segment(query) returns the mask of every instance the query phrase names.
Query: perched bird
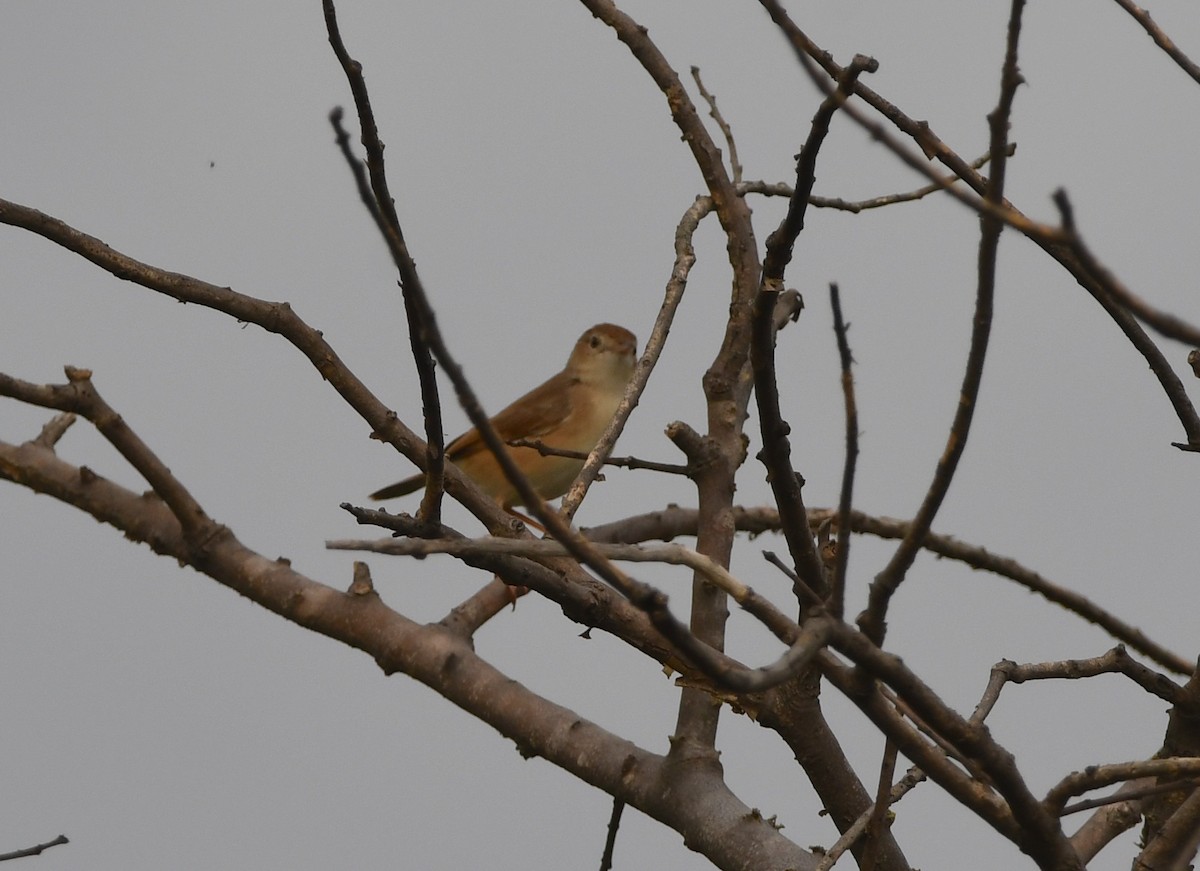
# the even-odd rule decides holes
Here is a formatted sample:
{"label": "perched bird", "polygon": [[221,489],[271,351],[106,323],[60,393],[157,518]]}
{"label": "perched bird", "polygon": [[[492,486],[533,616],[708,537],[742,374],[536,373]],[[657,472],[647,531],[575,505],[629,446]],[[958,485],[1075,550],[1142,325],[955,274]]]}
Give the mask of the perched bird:
{"label": "perched bird", "polygon": [[[634,370],[637,340],[631,332],[613,324],[599,324],[587,330],[577,341],[564,369],[495,415],[490,422],[505,443],[521,439],[538,440],[546,447],[588,453],[594,448],[615,413]],[[446,457],[506,510],[524,502],[507,478],[475,428],[453,440],[446,448]],[[509,447],[510,455],[543,499],[553,499],[565,493],[583,466],[584,460],[542,454],[535,448]],[[417,475],[371,493],[371,499],[382,500],[409,494],[425,486],[424,474]]]}

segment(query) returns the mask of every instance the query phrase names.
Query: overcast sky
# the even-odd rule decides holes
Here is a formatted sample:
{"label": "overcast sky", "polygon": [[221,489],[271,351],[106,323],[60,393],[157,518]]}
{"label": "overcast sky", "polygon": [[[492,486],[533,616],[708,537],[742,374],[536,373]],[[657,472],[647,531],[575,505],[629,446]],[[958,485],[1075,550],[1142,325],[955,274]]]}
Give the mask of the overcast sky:
{"label": "overcast sky", "polygon": [[[298,628],[49,498],[0,483],[0,698],[0,853],[67,834],[73,842],[29,861],[43,871],[62,869],[596,868],[611,802],[542,760],[524,761],[509,742],[403,675],[386,679],[368,657]],[[350,99],[316,3],[5,2],[0,9],[0,196],[43,210],[139,259],[262,298],[288,301],[412,427],[420,408],[394,273],[334,145],[327,113]],[[673,229],[702,184],[659,93],[625,48],[577,2],[342,2],[338,9],[349,51],[365,64],[403,225],[449,343],[493,411],[561,367],[577,335],[599,320],[623,324],[645,341],[671,268]],[[1033,244],[1007,233],[1002,242],[995,331],[972,442],[935,530],[989,547],[1095,599],[1187,657],[1196,655],[1196,457],[1169,447],[1184,436],[1155,380],[1096,304]],[[322,542],[362,532],[339,507],[410,471],[280,338],[118,280],[30,234],[0,227],[0,371],[37,382],[61,382],[64,363],[93,369],[97,387],[217,519],[248,545],[334,587],[348,585],[353,554],[325,552]],[[974,297],[976,218],[947,198],[856,215],[811,210],[788,277],[809,305],[779,342],[785,409],[810,505],[833,504],[841,473],[842,421],[826,284],[839,281],[857,365],[862,442],[856,506],[871,513],[910,517],[923,495],[956,404]],[[1082,233],[1117,275],[1156,304],[1197,322],[1200,91],[1115,4],[1056,0],[1027,8],[1008,196],[1035,219],[1054,220],[1051,191],[1068,188]],[[881,62],[870,84],[970,160],[987,150],[986,114],[995,105],[1008,3],[845,1],[790,3],[793,16],[840,61],[865,52]],[[895,601],[888,644],[953,703],[970,711],[994,662],[1096,656],[1113,644],[1102,632],[1002,581],[923,558]],[[747,178],[787,182],[819,96],[754,2],[627,2],[678,71],[698,65],[735,131]],[[530,596],[479,633],[478,651],[522,683],[658,753],[674,725],[677,693],[655,665],[599,633],[587,643],[553,606]],[[989,723],[1041,792],[1073,768],[1152,755],[1166,726],[1162,703],[1114,677],[1081,684],[1010,687]],[[730,279],[715,224],[699,232],[699,260],[664,358],[617,451],[679,462],[662,429],[676,418],[704,426],[699,377],[720,341]],[[726,711],[719,742],[732,788],[805,846],[837,840],[802,774],[774,735]],[[1023,868],[1019,853],[925,784],[895,809],[899,841],[917,867]],[[856,199],[915,188],[923,182],[842,118],[821,154],[815,193]],[[414,619],[436,619],[487,579],[445,560],[375,559],[369,561],[384,599]],[[682,481],[618,469],[589,498],[578,518],[585,526],[695,497]],[[671,832],[630,810],[617,843],[617,868],[708,868]],[[883,741],[830,689],[825,704],[864,780],[873,784]],[[59,454],[137,490],[146,485],[82,422],[63,439]],[[1191,0],[1159,0],[1154,17],[1194,59],[1200,56],[1200,19]],[[769,539],[740,542],[734,570],[785,604],[789,585],[760,560]],[[850,614],[891,550],[864,540],[852,553]],[[755,665],[777,655],[766,634],[735,614],[730,652]],[[34,437],[47,413],[0,402],[0,440]],[[739,502],[766,502],[762,468],[752,459],[739,476]],[[638,571],[664,585],[684,614],[685,573]],[[779,204],[754,201],[760,245],[779,218]],[[1132,834],[1092,867],[1127,868]],[[1182,372],[1187,348],[1165,345]],[[451,436],[466,417],[447,408]]]}

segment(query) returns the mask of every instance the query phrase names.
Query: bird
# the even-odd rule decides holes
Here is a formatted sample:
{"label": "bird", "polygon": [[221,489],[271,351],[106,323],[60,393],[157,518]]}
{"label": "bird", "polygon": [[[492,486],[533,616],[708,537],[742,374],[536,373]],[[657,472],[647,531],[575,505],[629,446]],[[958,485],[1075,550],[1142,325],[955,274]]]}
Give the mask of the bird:
{"label": "bird", "polygon": [[[540,441],[545,447],[587,453],[593,449],[616,412],[634,372],[637,344],[635,334],[620,326],[603,322],[588,329],[576,342],[564,369],[499,412],[489,420],[504,443],[523,439]],[[477,429],[473,428],[447,444],[444,455],[506,511],[524,505],[524,500],[507,478]],[[567,491],[585,462],[581,459],[542,454],[534,447],[509,447],[510,455],[543,500],[555,499]],[[385,500],[413,493],[425,485],[425,474],[418,474],[370,494],[372,500]]]}

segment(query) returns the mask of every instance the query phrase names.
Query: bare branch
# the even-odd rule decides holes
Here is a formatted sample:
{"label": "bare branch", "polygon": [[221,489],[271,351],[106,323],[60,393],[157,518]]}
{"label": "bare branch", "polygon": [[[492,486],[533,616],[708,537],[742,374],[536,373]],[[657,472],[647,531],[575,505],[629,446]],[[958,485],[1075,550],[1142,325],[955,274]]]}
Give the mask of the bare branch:
{"label": "bare branch", "polygon": [[822,608],[824,601],[821,596],[807,586],[792,569],[787,566],[773,551],[763,551],[762,555],[766,561],[777,568],[792,582],[794,595],[801,606],[809,609]]}
{"label": "bare branch", "polygon": [[[931,533],[925,539],[925,549],[942,557],[958,560],[978,569],[1006,577],[1102,628],[1118,640],[1170,670],[1184,674],[1193,674],[1194,663],[1158,644],[1140,630],[1073,590],[1053,583],[1013,559],[992,553],[984,548],[967,544],[948,536]],[[903,538],[907,533],[910,522],[874,517],[854,511],[852,518],[853,531],[889,538]],[[816,513],[816,520],[822,516]]]}
{"label": "bare branch", "polygon": [[[466,639],[439,626],[418,624],[386,606],[377,595],[343,593],[297,573],[286,559],[269,560],[241,544],[227,528],[208,538],[202,560],[195,560],[177,519],[159,499],[149,499],[97,477],[82,480],[79,469],[61,461],[49,449],[29,443],[16,447],[0,443],[0,475],[19,467],[24,485],[69,502],[164,554],[186,561],[215,580],[298,625],[369,653],[386,673],[402,672],[435,689],[441,695],[519,744],[526,756],[539,756],[680,831],[688,830],[692,845],[720,867],[731,867],[735,856],[765,850],[764,867],[810,869],[816,860],[766,824],[747,825],[752,810],[735,797],[711,768],[665,766],[665,757],[651,754],[535,694],[476,655]],[[719,797],[718,806],[680,803],[673,796],[692,792]],[[713,812],[725,820],[713,827]],[[704,814],[705,825],[698,824],[697,814]]]}
{"label": "bare branch", "polygon": [[[1065,245],[1075,257],[1082,271],[1090,280],[1094,295],[1118,323],[1124,327],[1131,319],[1130,312],[1137,314],[1138,301],[1093,255],[1077,232],[1072,208],[1066,191],[1061,189],[1054,194],[1054,200],[1059,209],[1066,238]],[[1188,439],[1187,443],[1174,443],[1175,447],[1191,451],[1200,451],[1200,418],[1191,402],[1181,381],[1161,352],[1140,328],[1133,330],[1126,328],[1126,335],[1134,346],[1146,359],[1151,369],[1155,372],[1183,427]],[[1149,312],[1164,326],[1170,328],[1157,313]],[[1195,331],[1189,327],[1182,335],[1191,336]]]}
{"label": "bare branch", "polygon": [[1149,12],[1129,0],[1116,0],[1117,4],[1130,14],[1162,50],[1190,77],[1200,84],[1200,67],[1178,48],[1165,32],[1152,20]]}
{"label": "bare branch", "polygon": [[[1117,791],[1107,796],[1075,802],[1065,805],[1062,812],[1063,816],[1103,807],[1107,808],[1120,803],[1131,803],[1135,800],[1157,795],[1167,792],[1177,791],[1182,787],[1194,788],[1200,785],[1200,780],[1176,780],[1160,783],[1153,776],[1128,781]],[[1140,815],[1140,810],[1135,818]]]}
{"label": "bare branch", "polygon": [[[1159,829],[1133,864],[1134,871],[1158,871],[1162,869],[1189,869],[1200,845],[1200,789],[1193,788],[1190,795],[1184,800]],[[1191,762],[1200,762],[1195,758]]]}
{"label": "bare branch", "polygon": [[755,300],[751,352],[756,400],[763,445],[759,457],[767,471],[767,477],[780,513],[782,528],[797,575],[808,588],[824,598],[828,592],[828,582],[809,530],[802,494],[803,479],[792,467],[789,427],[782,417],[775,366],[775,329],[774,316],[779,296],[784,291],[784,272],[793,255],[794,244],[803,227],[808,201],[815,179],[817,156],[828,133],[832,117],[843,104],[856,78],[864,71],[871,71],[878,66],[872,59],[860,56],[850,65],[835,91],[821,103],[812,121],[809,134],[797,158],[795,187],[785,216],[778,227],[768,238],[760,286]]}
{"label": "bare branch", "polygon": [[1106,787],[1115,783],[1147,777],[1195,777],[1200,774],[1200,757],[1171,757],[1112,764],[1091,766],[1081,772],[1074,772],[1061,780],[1047,792],[1044,803],[1048,811],[1060,816],[1068,798],[1095,789]]}
{"label": "bare branch", "polygon": [[[686,465],[663,463],[645,460],[635,457],[610,457],[603,458],[603,465],[627,468],[633,470],[646,470],[675,475],[688,476],[691,470]],[[587,453],[548,446],[540,439],[515,439],[505,443],[511,447],[524,447],[536,450],[543,456],[559,456],[585,460],[591,455]]]}
{"label": "bare branch", "polygon": [[37,855],[52,847],[69,843],[69,839],[64,835],[61,834],[54,839],[29,848],[25,848],[5,853],[0,853],[0,861],[6,861],[14,859]]}
{"label": "bare branch", "polygon": [[52,450],[69,428],[73,425],[77,418],[75,414],[68,412],[63,412],[55,416],[45,424],[41,431],[34,441],[39,445]]}
{"label": "bare branch", "polygon": [[[833,846],[828,849],[818,865],[815,871],[829,871],[839,858],[865,835],[869,824],[875,816],[875,804],[872,804],[851,827],[847,829]],[[918,784],[926,780],[926,775],[918,767],[914,767],[892,787],[887,798],[887,807],[893,805],[899,801]]]}
{"label": "bare branch", "polygon": [[836,550],[830,599],[832,612],[839,617],[843,615],[846,577],[851,540],[849,533],[855,472],[859,448],[858,418],[853,375],[851,369],[853,361],[847,336],[849,326],[843,319],[837,283],[830,284],[830,298],[839,355],[845,419],[845,454],[837,517],[837,528],[841,531],[836,542]]}
{"label": "bare branch", "polygon": [[[1184,424],[1189,446],[1195,444],[1193,418],[1182,401],[1178,380],[1160,351],[1149,339],[1135,318],[1124,308],[1118,305],[1096,280],[1095,271],[1081,263],[1063,230],[1032,221],[1005,200],[1002,207],[985,199],[976,199],[947,184],[917,156],[904,147],[880,124],[869,119],[850,104],[842,110],[871,135],[873,140],[882,143],[908,166],[938,184],[953,197],[981,214],[1000,220],[1030,238],[1062,266],[1096,299],[1139,352],[1145,356],[1178,415],[1189,418]],[[920,146],[925,156],[939,160],[976,192],[983,192],[988,182],[941,140],[926,122],[913,119],[860,82],[856,82],[854,93]],[[835,82],[843,71],[828,52],[822,51],[794,22],[778,0],[759,0],[791,44],[801,64],[825,94],[833,87],[814,73],[813,64],[820,66]]]}
{"label": "bare branch", "polygon": [[[970,347],[956,410],[949,434],[932,480],[908,532],[888,563],[871,584],[867,610],[858,623],[875,643],[882,646],[886,631],[886,615],[890,599],[904,579],[921,548],[953,479],[966,446],[974,414],[990,337],[995,288],[996,258],[1003,222],[990,214],[982,214],[978,261],[978,281]],[[1017,63],[1021,18],[1024,0],[1013,0],[998,105],[989,116],[992,172],[984,191],[984,200],[998,206],[1003,204],[1007,161],[1009,121],[1016,90],[1022,80]]]}
{"label": "bare branch", "polygon": [[516,600],[529,591],[530,587],[508,585],[497,575],[493,580],[454,607],[438,624],[464,637],[472,637],[481,627],[507,607],[515,604]]}
{"label": "bare branch", "polygon": [[[695,666],[650,624],[645,614],[609,587],[588,574],[572,559],[548,560],[547,564],[491,552],[482,552],[462,558],[466,564],[500,577],[508,587],[529,587],[562,607],[565,616],[585,626],[598,628],[611,633],[645,654],[677,671],[695,671]],[[390,529],[405,536],[457,539],[464,536],[445,526],[434,528],[406,514],[394,514],[342,504],[344,508],[361,523]],[[476,594],[482,601],[464,601],[461,613],[451,612],[440,622],[459,634],[468,638],[475,622],[484,622],[503,606],[512,603],[511,594],[504,592],[504,602],[498,601],[499,590],[489,585]]]}
{"label": "bare branch", "polygon": [[68,383],[61,385],[37,385],[0,373],[0,394],[31,404],[81,415],[90,421],[96,428],[141,475],[169,508],[182,527],[184,535],[192,546],[202,546],[207,537],[216,531],[216,527],[190,493],[170,472],[166,466],[103,399],[92,383],[90,371],[68,366],[66,372]]}
{"label": "bare branch", "polygon": [[[350,407],[372,427],[373,436],[393,446],[423,470],[428,461],[424,442],[391,412],[342,361],[321,333],[295,314],[288,303],[268,302],[182,274],[153,267],[113,249],[97,239],[39,211],[0,199],[0,223],[21,227],[87,259],[119,279],[128,280],[182,302],[193,303],[224,313],[242,322],[252,323],[281,336],[299,350]],[[448,492],[485,523],[494,535],[514,528],[514,519],[488,498],[466,477],[447,470]]]}
{"label": "bare branch", "polygon": [[613,854],[620,821],[625,804],[618,798],[613,801],[613,807],[608,826],[606,840],[599,871],[611,871],[613,864]]}
{"label": "bare branch", "polygon": [[[610,560],[664,563],[689,567],[723,590],[791,648],[777,663],[756,669],[749,669],[718,652],[707,653],[700,658],[706,674],[723,687],[741,692],[759,692],[788,680],[809,663],[826,642],[830,629],[826,622],[813,620],[800,627],[776,609],[773,605],[708,557],[685,548],[672,544],[644,545],[592,544],[596,553]],[[417,539],[339,540],[325,542],[328,549],[366,551],[395,555],[420,556],[447,554],[464,559],[493,554],[540,559],[570,555],[570,549],[561,542],[552,540],[520,540],[489,538],[424,540]],[[694,656],[698,649],[689,645],[688,652]]]}
{"label": "bare branch", "polygon": [[[981,724],[964,719],[947,705],[896,656],[878,649],[864,633],[854,631],[845,624],[837,624],[831,642],[833,648],[854,662],[857,672],[887,683],[916,715],[985,772],[988,780],[1005,800],[1015,822],[1021,831],[1020,845],[1043,865],[1049,865],[1038,856],[1055,856],[1063,868],[1079,868],[1077,861],[1068,854],[1069,846],[1057,820],[1033,795],[1021,774],[1011,753],[994,740]],[[900,749],[937,781],[942,784],[943,775],[927,767],[926,759],[913,756],[900,738],[889,727],[888,736],[896,739]],[[874,714],[862,706],[862,700],[851,694],[850,698],[878,723]],[[974,799],[973,792],[959,799],[965,804]],[[975,804],[970,804],[980,816],[992,822]],[[864,680],[852,681],[852,686],[861,686]]]}
{"label": "bare branch", "polygon": [[[1146,798],[1161,791],[1155,784],[1155,778],[1142,778],[1125,782],[1114,794],[1094,801],[1098,803],[1103,802],[1104,806],[1077,830],[1071,837],[1072,845],[1085,863],[1089,862],[1108,844],[1117,837],[1134,826],[1141,818]],[[1072,813],[1074,808],[1089,803],[1078,802],[1064,807],[1064,815]]]}
{"label": "bare branch", "polygon": [[901,752],[958,801],[1007,838],[1016,841],[1020,836],[1020,830],[1009,808],[988,784],[967,775],[938,748],[921,736],[877,689],[863,682],[854,670],[846,667],[832,657],[824,656],[820,658],[822,675],[844,694],[889,738],[895,741]]}
{"label": "bare branch", "polygon": [[888,815],[890,804],[891,782],[894,775],[897,758],[897,748],[893,741],[886,739],[873,809],[866,828],[866,847],[860,860],[860,866],[866,868],[874,868],[876,864],[876,856],[885,831],[889,828]]}
{"label": "bare branch", "polygon": [[692,76],[702,97],[709,107],[710,115],[717,124],[725,140],[728,149],[731,177],[734,184],[740,184],[742,180],[743,168],[738,158],[736,145],[730,125],[726,122],[717,105],[715,97],[706,90],[700,75],[700,68],[694,65],[690,68]]}
{"label": "bare branch", "polygon": [[[951,174],[941,177],[938,181],[911,191],[874,197],[865,200],[849,201],[839,198],[830,198],[812,195],[809,199],[810,206],[850,212],[854,214],[895,204],[918,201],[932,194],[939,193],[962,180],[959,176]],[[989,152],[971,162],[970,167],[977,170],[987,164],[991,156]],[[1016,145],[1010,142],[1005,153],[1010,157],[1016,153]],[[754,191],[758,193],[770,193],[767,191]],[[784,193],[779,195],[790,196],[790,193]]]}
{"label": "bare branch", "polygon": [[1105,674],[1124,674],[1148,692],[1173,704],[1178,704],[1183,698],[1182,688],[1163,675],[1145,667],[1130,658],[1122,646],[1117,646],[1103,655],[1085,660],[1070,660],[1019,665],[1009,660],[1003,660],[995,665],[992,670],[993,679],[998,676],[1011,683],[1021,683],[1032,680],[1059,679],[1079,679]]}
{"label": "bare branch", "polygon": [[[1192,675],[1195,663],[1153,641],[1145,633],[1073,590],[1053,583],[1013,559],[995,554],[981,547],[967,544],[952,537],[931,532],[926,537],[924,548],[930,552],[1009,579],[1095,624],[1126,645],[1173,672]],[[591,540],[633,542],[658,539],[665,540],[695,534],[697,522],[696,510],[673,506],[668,508],[585,530]],[[851,511],[851,528],[853,532],[901,540],[908,533],[910,522]],[[737,528],[755,535],[779,529],[779,515],[774,509],[736,507],[734,513]],[[810,527],[814,529],[837,514],[836,509],[816,508],[808,510]]]}
{"label": "bare branch", "polygon": [[353,95],[362,133],[362,142],[366,150],[370,189],[364,183],[361,164],[352,155],[341,121],[341,109],[335,109],[330,118],[337,134],[338,144],[355,177],[361,196],[385,241],[400,275],[400,284],[408,324],[410,343],[421,391],[426,437],[426,483],[419,516],[431,523],[439,523],[444,471],[444,452],[441,408],[432,356],[425,337],[427,326],[434,316],[430,308],[402,231],[387,181],[383,156],[384,146],[379,136],[361,64],[349,56],[339,32],[333,0],[325,0],[323,7],[329,41],[346,77]]}
{"label": "bare branch", "polygon": [[560,514],[568,521],[573,517],[583,497],[601,469],[634,406],[640,398],[651,373],[657,363],[686,288],[689,275],[696,258],[692,239],[701,220],[713,210],[714,202],[711,197],[697,197],[681,218],[677,226],[674,239],[675,258],[670,276],[667,282],[662,303],[632,380],[612,422],[590,454],[572,486],[560,502]]}
{"label": "bare branch", "polygon": [[[325,547],[332,550],[368,551],[376,553],[420,557],[435,554],[445,554],[457,557],[476,556],[483,554],[503,554],[521,557],[559,557],[569,555],[567,548],[560,541],[548,540],[490,538],[474,539],[394,539],[347,539],[326,541]],[[688,567],[701,574],[710,582],[724,590],[740,603],[754,592],[723,567],[702,554],[678,545],[665,543],[642,545],[618,544],[595,544],[595,551],[608,559],[641,563],[661,563]]]}
{"label": "bare branch", "polygon": [[1131,290],[1108,270],[1098,263],[1083,244],[1082,240],[1076,234],[1071,243],[1073,250],[1094,272],[1094,277],[1112,297],[1115,302],[1126,309],[1164,337],[1192,345],[1200,345],[1200,327],[1188,322],[1177,316],[1154,307]]}

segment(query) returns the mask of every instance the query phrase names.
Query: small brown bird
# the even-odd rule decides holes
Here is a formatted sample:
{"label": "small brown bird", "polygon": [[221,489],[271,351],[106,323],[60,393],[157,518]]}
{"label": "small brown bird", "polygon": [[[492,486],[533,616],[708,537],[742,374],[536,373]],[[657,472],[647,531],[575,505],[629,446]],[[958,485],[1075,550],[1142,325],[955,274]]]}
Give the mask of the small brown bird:
{"label": "small brown bird", "polygon": [[[588,453],[594,448],[615,413],[634,371],[637,341],[632,332],[613,324],[599,324],[586,331],[577,341],[564,369],[492,417],[490,421],[504,443],[522,439],[539,440],[547,447]],[[524,503],[507,478],[475,428],[453,440],[446,448],[446,457],[506,510]],[[555,456],[543,456],[535,448],[509,447],[510,455],[543,499],[553,499],[565,493],[583,466],[584,460]],[[389,499],[411,493],[424,486],[424,474],[417,475],[370,494],[373,500]]]}

